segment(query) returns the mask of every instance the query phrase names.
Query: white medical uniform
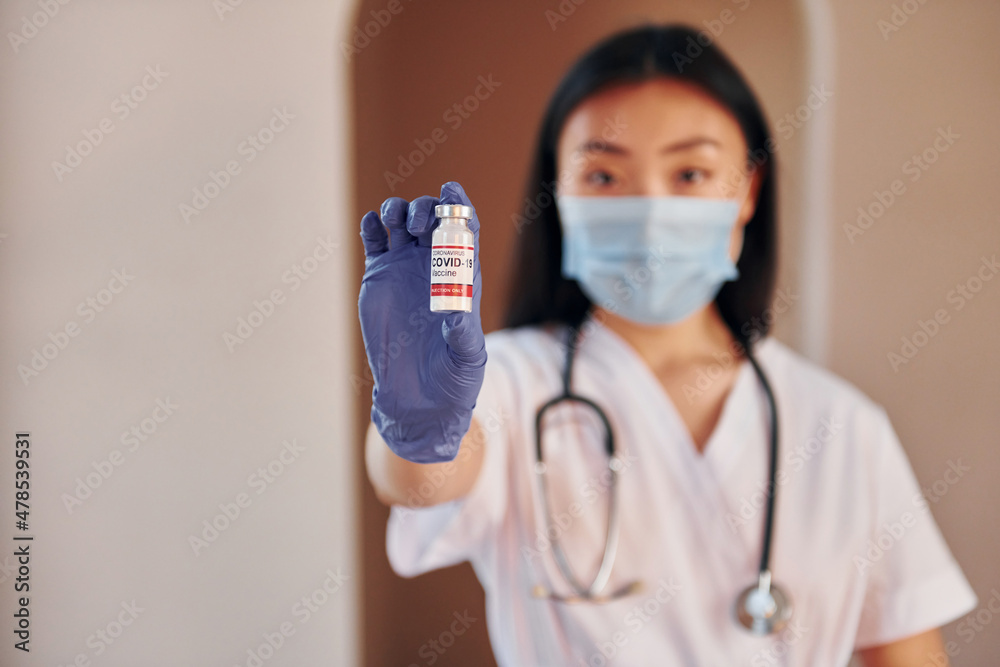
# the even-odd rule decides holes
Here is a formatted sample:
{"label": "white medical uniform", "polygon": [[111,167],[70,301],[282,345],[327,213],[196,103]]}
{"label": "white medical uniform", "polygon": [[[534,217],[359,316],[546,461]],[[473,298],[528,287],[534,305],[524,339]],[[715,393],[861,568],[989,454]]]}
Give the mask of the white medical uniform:
{"label": "white medical uniform", "polygon": [[[562,594],[573,593],[556,567],[548,541],[534,468],[534,419],[539,406],[561,392],[565,329],[550,333],[537,326],[489,333],[486,377],[474,413],[488,434],[482,473],[466,498],[432,507],[392,507],[386,547],[393,570],[405,577],[470,560],[486,593],[488,630],[500,667],[646,665],[714,667],[796,665],[844,667],[856,649],[890,642],[945,624],[974,609],[978,600],[941,536],[885,410],[854,387],[768,336],[757,343],[756,356],[772,386],[779,415],[779,470],[771,570],[794,604],[793,620],[782,633],[754,638],[735,620],[734,603],[741,591],[756,581],[762,545],[769,448],[769,417],[766,396],[749,362],[743,361],[712,436],[700,455],[668,394],[634,349],[609,328],[589,319],[574,365],[572,390],[597,402],[610,419],[625,466],[619,477],[621,540],[607,592],[639,579],[645,589],[606,604],[568,604],[531,597],[536,583]],[[558,422],[545,437],[552,525],[579,579],[589,584],[599,564],[606,530],[608,478],[604,450],[589,429]],[[964,472],[961,461],[952,460],[949,480]]]}

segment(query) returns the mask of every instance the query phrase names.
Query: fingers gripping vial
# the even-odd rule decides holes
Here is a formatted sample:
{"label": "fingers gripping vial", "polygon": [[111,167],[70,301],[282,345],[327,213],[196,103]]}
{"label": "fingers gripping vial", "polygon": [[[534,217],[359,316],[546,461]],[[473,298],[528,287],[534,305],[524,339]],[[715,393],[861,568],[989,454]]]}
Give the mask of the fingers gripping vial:
{"label": "fingers gripping vial", "polygon": [[472,311],[474,270],[474,236],[467,226],[467,221],[473,217],[473,207],[461,205],[436,205],[435,214],[442,222],[434,231],[432,238],[430,290],[430,310],[435,312]]}
{"label": "fingers gripping vial", "polygon": [[[449,181],[442,186],[440,197],[422,196],[408,202],[395,196],[384,201],[379,211],[370,211],[362,218],[360,231],[365,252],[365,268],[358,300],[360,326],[373,382],[371,419],[388,448],[401,458],[418,463],[436,463],[454,460],[471,424],[472,414],[484,379],[487,356],[480,315],[481,274],[476,254],[480,220],[460,183]],[[440,306],[432,295],[430,306],[446,312],[428,312],[429,265],[435,255],[442,258],[432,288],[443,291],[435,298],[445,300]],[[448,292],[455,284],[462,288],[456,295]]]}

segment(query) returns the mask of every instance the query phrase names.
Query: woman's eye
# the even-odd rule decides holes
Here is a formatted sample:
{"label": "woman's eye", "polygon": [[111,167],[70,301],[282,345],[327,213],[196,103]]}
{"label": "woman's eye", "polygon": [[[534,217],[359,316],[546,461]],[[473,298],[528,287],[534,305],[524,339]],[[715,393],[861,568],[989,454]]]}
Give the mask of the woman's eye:
{"label": "woman's eye", "polygon": [[685,184],[698,184],[703,182],[707,177],[707,173],[701,169],[692,168],[683,170],[679,174],[679,180]]}
{"label": "woman's eye", "polygon": [[589,184],[596,185],[608,185],[613,181],[613,177],[605,171],[594,171],[587,175],[586,179]]}

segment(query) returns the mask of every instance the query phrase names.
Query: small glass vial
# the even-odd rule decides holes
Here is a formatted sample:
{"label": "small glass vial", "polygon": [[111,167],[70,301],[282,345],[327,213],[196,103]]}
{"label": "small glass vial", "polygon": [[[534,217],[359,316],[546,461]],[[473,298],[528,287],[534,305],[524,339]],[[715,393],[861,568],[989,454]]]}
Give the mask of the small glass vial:
{"label": "small glass vial", "polygon": [[436,312],[447,312],[458,311],[471,312],[472,306],[474,267],[474,236],[467,226],[467,222],[473,215],[473,207],[461,205],[436,205],[435,214],[441,221],[432,236],[430,290],[430,310]]}

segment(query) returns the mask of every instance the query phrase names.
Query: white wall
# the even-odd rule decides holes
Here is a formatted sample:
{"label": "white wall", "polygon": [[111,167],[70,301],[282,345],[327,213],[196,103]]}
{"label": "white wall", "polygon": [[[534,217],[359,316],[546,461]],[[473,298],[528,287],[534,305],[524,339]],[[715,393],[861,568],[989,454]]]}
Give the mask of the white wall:
{"label": "white wall", "polygon": [[[339,36],[350,2],[230,0],[60,2],[17,0],[0,4],[0,147],[0,542],[0,597],[6,629],[15,610],[13,533],[35,536],[30,548],[30,654],[17,651],[7,629],[0,644],[0,665],[247,665],[266,633],[293,630],[264,665],[356,665],[356,564],[354,461],[347,350],[357,329],[344,260],[357,244],[348,220],[346,85]],[[29,531],[14,528],[14,433],[31,431]],[[245,341],[231,345],[223,338],[277,289],[282,300]],[[52,167],[89,134],[96,146],[68,172]],[[179,207],[206,186],[213,198],[187,221]],[[189,536],[202,536],[205,520],[227,526],[195,553]],[[216,178],[227,185],[214,192],[209,173],[224,171],[231,160],[235,175]],[[347,577],[332,595],[322,590],[330,572]],[[297,285],[289,271],[296,264],[315,273]],[[258,133],[267,144],[260,152],[241,142]],[[231,521],[219,507],[244,501]],[[278,474],[268,483],[254,471],[269,467]],[[302,597],[313,596],[315,612],[303,613]],[[115,100],[134,91],[134,109]],[[99,313],[86,305],[87,299],[105,300]],[[136,426],[145,441],[122,436]],[[24,30],[24,42],[8,35]]]}

